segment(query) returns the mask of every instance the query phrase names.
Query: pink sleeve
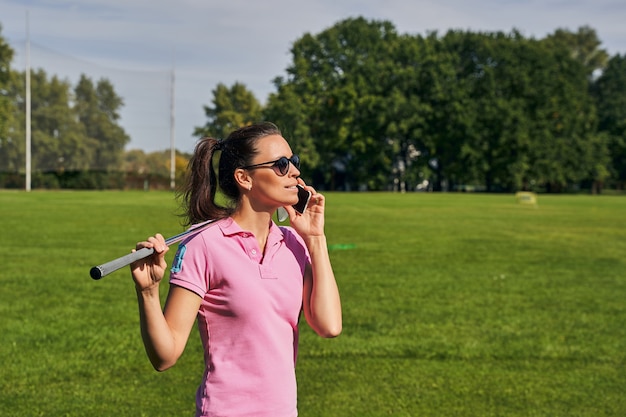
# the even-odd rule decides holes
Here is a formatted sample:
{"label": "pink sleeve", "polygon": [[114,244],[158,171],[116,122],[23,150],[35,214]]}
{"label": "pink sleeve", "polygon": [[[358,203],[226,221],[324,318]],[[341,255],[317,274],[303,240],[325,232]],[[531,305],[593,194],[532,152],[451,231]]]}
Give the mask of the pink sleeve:
{"label": "pink sleeve", "polygon": [[189,290],[204,298],[205,295],[209,288],[209,278],[207,256],[204,240],[200,234],[182,242],[179,246],[172,264],[169,283]]}

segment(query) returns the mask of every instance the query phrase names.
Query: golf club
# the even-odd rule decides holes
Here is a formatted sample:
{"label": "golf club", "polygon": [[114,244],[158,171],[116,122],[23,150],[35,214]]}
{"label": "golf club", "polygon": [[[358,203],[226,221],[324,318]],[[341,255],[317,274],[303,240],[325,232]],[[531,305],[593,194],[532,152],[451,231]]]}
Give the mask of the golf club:
{"label": "golf club", "polygon": [[[95,266],[90,269],[90,275],[93,280],[98,280],[107,275],[138,260],[145,258],[154,253],[154,248],[143,248],[108,262],[101,265]],[[180,241],[191,234],[199,232],[205,229],[212,224],[216,220],[210,220],[191,227],[186,231],[171,237],[165,240],[167,246]]]}

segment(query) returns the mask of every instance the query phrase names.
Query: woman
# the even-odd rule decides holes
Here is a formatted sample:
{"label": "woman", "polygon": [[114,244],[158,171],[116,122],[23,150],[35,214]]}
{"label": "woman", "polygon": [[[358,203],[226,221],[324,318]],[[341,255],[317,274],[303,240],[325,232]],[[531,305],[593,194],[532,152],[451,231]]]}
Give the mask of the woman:
{"label": "woman", "polygon": [[[220,219],[180,243],[171,269],[169,293],[162,311],[159,299],[159,284],[167,267],[164,257],[168,250],[162,235],[158,234],[137,244],[136,248],[154,248],[154,255],[130,265],[139,302],[141,333],[147,354],[155,369],[162,371],[174,365],[184,349],[193,324],[197,321],[204,350],[205,372],[196,396],[196,416],[297,416],[295,368],[298,338],[298,322],[302,311],[310,328],[323,337],[335,337],[341,332],[342,324],[340,297],[329,258],[324,230],[325,197],[299,179],[299,160],[276,126],[269,122],[240,128],[223,141],[207,138],[200,139],[190,163],[188,180],[181,195],[188,225],[215,219]],[[300,215],[292,207],[298,200],[297,184],[304,186],[312,193],[307,209]],[[271,220],[278,207],[286,207],[291,227],[279,227]],[[214,201],[218,187],[232,204],[223,206]]]}

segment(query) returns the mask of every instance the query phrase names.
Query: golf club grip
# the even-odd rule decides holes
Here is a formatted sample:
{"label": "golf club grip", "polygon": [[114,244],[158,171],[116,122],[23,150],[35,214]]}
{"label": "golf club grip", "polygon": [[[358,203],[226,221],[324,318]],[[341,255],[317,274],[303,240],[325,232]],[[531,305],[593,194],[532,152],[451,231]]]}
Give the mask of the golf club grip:
{"label": "golf club grip", "polygon": [[107,275],[136,261],[147,257],[154,253],[154,248],[143,248],[108,262],[104,264],[91,268],[90,273],[91,279],[98,280]]}
{"label": "golf club grip", "polygon": [[[91,267],[90,273],[91,279],[98,280],[107,275],[138,260],[145,258],[154,253],[153,248],[143,248],[136,251],[98,266]],[[187,230],[165,240],[165,243],[168,247],[174,243],[178,242],[191,235],[202,231],[213,225],[217,224],[215,219],[211,219],[194,225]]]}

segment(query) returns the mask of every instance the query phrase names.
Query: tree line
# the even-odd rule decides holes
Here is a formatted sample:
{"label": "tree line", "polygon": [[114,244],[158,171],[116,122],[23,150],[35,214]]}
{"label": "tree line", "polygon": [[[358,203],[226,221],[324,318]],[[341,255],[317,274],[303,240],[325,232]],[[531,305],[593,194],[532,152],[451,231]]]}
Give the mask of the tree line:
{"label": "tree line", "polygon": [[[559,29],[542,39],[527,38],[514,29],[511,33],[450,30],[443,34],[431,31],[425,35],[400,34],[391,22],[350,17],[317,34],[305,34],[291,45],[292,60],[284,74],[273,79],[276,91],[269,95],[264,105],[240,82],[229,87],[220,83],[212,92],[211,104],[205,105],[206,125],[195,127],[194,136],[224,137],[239,126],[262,120],[274,121],[301,157],[304,177],[322,190],[483,190],[492,192],[525,190],[554,192],[587,189],[597,192],[606,187],[623,189],[626,182],[626,56],[609,56],[592,28],[582,27],[575,32]],[[84,75],[71,93],[58,93],[64,83],[53,77],[48,82],[42,70],[33,73],[33,129],[42,129],[41,137],[51,141],[45,151],[47,160],[55,162],[54,170],[96,168],[109,172],[119,169],[128,137],[117,124],[119,107],[124,103],[105,79],[94,83]],[[0,166],[19,171],[21,134],[18,108],[23,108],[18,81],[22,75],[3,64],[0,68],[1,114],[9,114],[0,125]],[[0,40],[0,63],[10,62],[11,50]],[[54,106],[49,99],[54,93],[65,105]]]}

